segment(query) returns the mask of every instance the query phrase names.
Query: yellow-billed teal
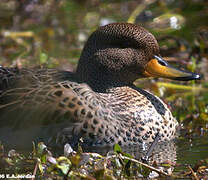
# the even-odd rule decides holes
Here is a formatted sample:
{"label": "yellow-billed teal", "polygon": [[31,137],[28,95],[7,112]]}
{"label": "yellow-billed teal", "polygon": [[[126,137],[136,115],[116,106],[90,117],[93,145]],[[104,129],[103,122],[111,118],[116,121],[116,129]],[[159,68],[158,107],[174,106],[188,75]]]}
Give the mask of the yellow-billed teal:
{"label": "yellow-billed teal", "polygon": [[[99,28],[91,35],[86,43],[80,58],[76,72],[61,71],[53,69],[28,69],[8,68],[0,67],[0,126],[3,132],[10,132],[15,134],[10,137],[18,141],[14,131],[30,129],[40,125],[43,127],[54,126],[55,130],[51,128],[46,133],[50,137],[50,133],[54,134],[58,143],[65,143],[76,144],[81,137],[85,146],[111,146],[117,143],[121,145],[136,145],[145,142],[149,143],[153,141],[158,132],[160,136],[160,141],[168,141],[174,138],[176,133],[176,128],[178,124],[165,103],[157,97],[147,91],[137,88],[133,83],[136,79],[146,77],[161,77],[178,80],[192,80],[201,78],[198,74],[183,71],[173,68],[165,61],[160,57],[158,43],[153,35],[143,28],[137,25],[126,23],[114,23]],[[0,133],[0,141],[2,134]]]}

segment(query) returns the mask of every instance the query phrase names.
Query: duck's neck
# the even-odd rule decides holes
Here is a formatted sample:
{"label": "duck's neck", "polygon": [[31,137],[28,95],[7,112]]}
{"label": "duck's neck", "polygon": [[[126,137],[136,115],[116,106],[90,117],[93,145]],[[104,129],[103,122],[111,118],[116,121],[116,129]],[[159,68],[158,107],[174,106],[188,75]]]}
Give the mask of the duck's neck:
{"label": "duck's neck", "polygon": [[87,76],[89,77],[88,79],[84,78],[85,79],[80,78],[80,77],[78,74],[79,79],[78,77],[79,82],[88,84],[93,90],[93,91],[100,92],[107,92],[109,88],[110,89],[116,87],[129,86],[130,84],[126,82],[122,82],[109,76],[109,77],[102,74],[97,74],[91,78],[91,76]]}
{"label": "duck's neck", "polygon": [[112,88],[117,87],[128,86],[132,84],[132,83],[127,82],[123,79],[120,78],[119,75],[114,75],[110,73],[106,72],[106,70],[101,70],[103,69],[98,70],[94,69],[89,70],[87,66],[85,67],[87,68],[77,68],[76,75],[77,78],[80,83],[85,83],[89,85],[94,91],[99,92],[105,92]]}

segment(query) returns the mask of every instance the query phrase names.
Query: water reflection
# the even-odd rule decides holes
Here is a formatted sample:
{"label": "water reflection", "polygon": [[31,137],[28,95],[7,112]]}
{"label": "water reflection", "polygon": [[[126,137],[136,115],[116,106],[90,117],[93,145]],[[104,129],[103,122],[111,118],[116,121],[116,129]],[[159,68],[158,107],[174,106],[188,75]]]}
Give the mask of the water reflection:
{"label": "water reflection", "polygon": [[195,164],[199,159],[203,160],[208,158],[208,136],[206,135],[202,136],[195,137],[191,139],[186,139],[178,140],[177,145],[177,151],[178,163],[187,164]]}
{"label": "water reflection", "polygon": [[[152,162],[163,163],[167,162],[172,164],[173,166],[176,162],[176,158],[177,159],[176,155],[176,151],[177,147],[175,143],[175,141],[172,141],[168,142],[158,143],[155,147],[152,153],[149,158],[149,161]],[[149,145],[143,145],[145,146],[140,145],[142,146],[126,146],[122,147],[122,151],[130,154],[137,159],[141,159],[141,158],[145,157],[149,147]],[[109,151],[113,151],[113,147],[99,148],[93,147],[90,147],[83,149],[87,152],[97,152],[103,155],[106,155]]]}

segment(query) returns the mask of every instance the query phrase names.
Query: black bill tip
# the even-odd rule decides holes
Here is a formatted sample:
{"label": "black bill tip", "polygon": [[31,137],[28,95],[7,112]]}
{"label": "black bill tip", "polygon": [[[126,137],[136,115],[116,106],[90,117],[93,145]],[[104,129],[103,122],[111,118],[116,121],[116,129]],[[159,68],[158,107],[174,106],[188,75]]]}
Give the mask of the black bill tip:
{"label": "black bill tip", "polygon": [[177,80],[184,81],[195,80],[200,80],[201,79],[201,75],[200,75],[196,73],[191,73],[191,75],[190,76],[180,77],[176,77],[172,79]]}

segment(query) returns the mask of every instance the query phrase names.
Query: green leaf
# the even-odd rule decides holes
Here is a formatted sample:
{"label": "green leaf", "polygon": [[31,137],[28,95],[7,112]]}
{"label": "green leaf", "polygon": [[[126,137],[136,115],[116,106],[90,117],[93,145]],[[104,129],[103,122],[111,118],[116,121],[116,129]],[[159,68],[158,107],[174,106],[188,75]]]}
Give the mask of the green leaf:
{"label": "green leaf", "polygon": [[38,145],[37,150],[38,154],[42,154],[44,152],[45,148],[47,148],[45,144],[42,142],[38,143]]}
{"label": "green leaf", "polygon": [[68,172],[71,166],[71,163],[69,159],[63,156],[60,156],[57,160],[58,164],[57,162],[56,167],[60,169],[63,174],[66,175]]}
{"label": "green leaf", "polygon": [[45,173],[44,172],[44,168],[42,164],[38,158],[39,163],[38,161],[38,166],[41,174]]}
{"label": "green leaf", "polygon": [[115,144],[114,147],[114,152],[119,153],[123,152],[122,151],[121,147],[117,144]]}
{"label": "green leaf", "polygon": [[44,53],[40,53],[40,64],[45,64],[46,63],[48,59],[48,55]]}
{"label": "green leaf", "polygon": [[63,164],[61,165],[57,165],[57,168],[59,168],[65,176],[68,172],[70,168],[70,164]]}
{"label": "green leaf", "polygon": [[81,160],[81,157],[79,153],[77,153],[77,154],[70,157],[71,162],[75,167],[79,167],[78,166]]}

